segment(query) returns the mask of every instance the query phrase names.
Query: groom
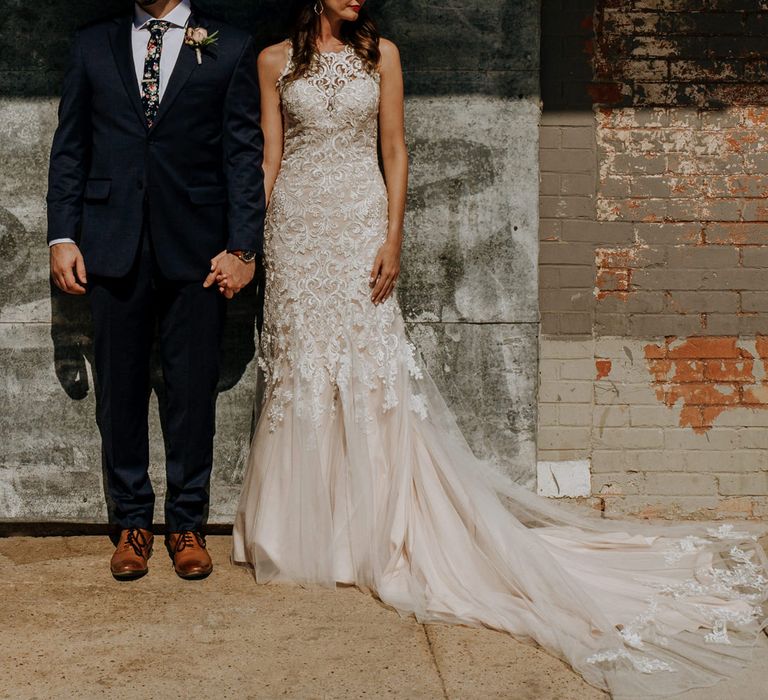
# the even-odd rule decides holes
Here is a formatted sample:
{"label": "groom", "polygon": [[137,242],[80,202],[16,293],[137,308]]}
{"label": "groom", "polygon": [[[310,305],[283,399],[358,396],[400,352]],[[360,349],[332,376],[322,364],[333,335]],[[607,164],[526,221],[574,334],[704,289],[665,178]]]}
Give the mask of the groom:
{"label": "groom", "polygon": [[148,412],[151,350],[156,328],[167,398],[166,442],[166,544],[179,577],[203,578],[213,570],[202,530],[208,504],[215,423],[215,392],[219,374],[219,348],[227,300],[251,281],[262,249],[264,200],[256,59],[252,40],[246,33],[202,15],[185,0],[137,0],[133,15],[89,25],[75,34],[71,63],[65,79],[51,155],[47,202],[51,273],[56,286],[69,294],[87,294],[92,308],[98,413],[109,496],[121,535],[111,561],[111,573],[120,580],[144,576],[153,545],[152,522],[155,498],[149,476]]}

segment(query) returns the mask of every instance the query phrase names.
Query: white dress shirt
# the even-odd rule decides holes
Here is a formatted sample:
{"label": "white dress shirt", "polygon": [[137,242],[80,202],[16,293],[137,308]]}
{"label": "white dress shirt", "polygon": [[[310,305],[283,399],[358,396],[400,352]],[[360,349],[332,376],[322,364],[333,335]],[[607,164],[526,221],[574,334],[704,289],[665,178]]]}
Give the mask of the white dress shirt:
{"label": "white dress shirt", "polygon": [[[191,13],[190,0],[181,0],[180,4],[161,19],[171,25],[164,35],[160,61],[160,76],[159,93],[161,101],[184,41],[186,26]],[[135,4],[134,18],[132,30],[132,42],[133,56],[138,85],[141,86],[142,82],[148,42],[150,37],[148,22],[154,18],[139,6]]]}
{"label": "white dress shirt", "polygon": [[[183,44],[187,24],[191,13],[190,0],[182,0],[174,9],[161,19],[171,25],[164,35],[163,39],[160,62],[160,77],[159,92],[161,101],[171,75],[179,56]],[[141,87],[150,33],[147,25],[150,20],[154,19],[151,15],[135,4],[132,31],[132,48],[134,65],[138,84]],[[71,238],[61,238],[50,241],[49,247],[60,243],[75,243]]]}

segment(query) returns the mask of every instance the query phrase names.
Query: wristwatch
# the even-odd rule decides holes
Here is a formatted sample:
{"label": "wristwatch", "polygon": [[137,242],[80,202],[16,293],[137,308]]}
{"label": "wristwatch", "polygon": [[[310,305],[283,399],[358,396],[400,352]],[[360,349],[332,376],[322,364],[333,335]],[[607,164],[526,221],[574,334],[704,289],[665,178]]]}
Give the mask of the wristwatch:
{"label": "wristwatch", "polygon": [[227,252],[239,258],[242,262],[247,263],[251,263],[255,261],[256,257],[256,252],[251,250],[228,250]]}

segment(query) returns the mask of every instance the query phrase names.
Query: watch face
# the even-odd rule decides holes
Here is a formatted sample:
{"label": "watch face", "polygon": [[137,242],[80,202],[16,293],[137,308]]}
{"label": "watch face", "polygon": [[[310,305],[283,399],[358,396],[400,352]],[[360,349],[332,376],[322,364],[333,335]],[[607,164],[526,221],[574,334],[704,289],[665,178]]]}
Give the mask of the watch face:
{"label": "watch face", "polygon": [[256,257],[255,251],[245,250],[238,250],[234,251],[228,251],[237,257],[244,262],[253,262]]}

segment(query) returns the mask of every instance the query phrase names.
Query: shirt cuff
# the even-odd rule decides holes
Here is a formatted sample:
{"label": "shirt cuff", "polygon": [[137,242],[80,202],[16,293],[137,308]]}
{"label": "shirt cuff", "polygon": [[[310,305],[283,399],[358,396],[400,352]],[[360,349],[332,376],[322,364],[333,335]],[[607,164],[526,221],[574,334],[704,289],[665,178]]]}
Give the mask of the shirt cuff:
{"label": "shirt cuff", "polygon": [[70,238],[58,238],[60,239],[55,239],[51,241],[47,244],[51,247],[57,244],[62,243],[70,243],[75,244],[74,240]]}

